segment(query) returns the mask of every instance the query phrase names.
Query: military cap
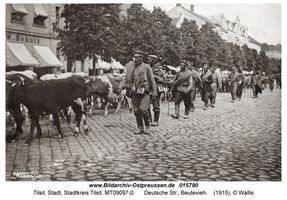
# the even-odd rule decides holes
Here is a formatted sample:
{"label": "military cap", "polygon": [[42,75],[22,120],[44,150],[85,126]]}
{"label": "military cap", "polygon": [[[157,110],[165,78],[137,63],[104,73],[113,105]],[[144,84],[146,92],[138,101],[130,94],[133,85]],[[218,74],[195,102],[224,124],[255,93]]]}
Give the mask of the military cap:
{"label": "military cap", "polygon": [[137,50],[133,52],[132,55],[139,54],[143,56],[146,54],[142,51],[138,50]]}
{"label": "military cap", "polygon": [[158,57],[155,55],[148,55],[148,58],[152,58],[156,60],[158,60]]}

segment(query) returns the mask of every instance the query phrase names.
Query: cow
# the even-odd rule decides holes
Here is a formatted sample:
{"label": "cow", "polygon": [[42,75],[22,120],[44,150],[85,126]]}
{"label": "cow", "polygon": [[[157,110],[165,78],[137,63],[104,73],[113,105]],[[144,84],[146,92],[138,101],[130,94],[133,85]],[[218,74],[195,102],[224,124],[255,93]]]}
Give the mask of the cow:
{"label": "cow", "polygon": [[[76,128],[74,134],[76,136],[78,135],[82,114],[84,114],[83,105],[80,99],[85,99],[86,95],[89,90],[89,86],[87,81],[83,78],[79,76],[72,76],[64,79],[60,79],[50,80],[38,82],[34,84],[27,87],[24,87],[21,85],[15,88],[15,99],[17,103],[22,103],[28,108],[31,122],[30,132],[26,141],[26,144],[30,145],[34,131],[37,125],[37,135],[39,139],[42,135],[41,128],[39,124],[39,116],[43,115],[43,113],[51,113],[53,116],[55,124],[57,128],[60,140],[63,139],[63,134],[61,128],[58,114],[60,110],[71,106],[74,111],[76,115],[77,121]],[[88,131],[85,120],[84,118],[84,130]]]}
{"label": "cow", "polygon": [[25,116],[21,113],[23,108],[25,114],[27,113],[26,108],[20,103],[15,99],[15,88],[18,86],[27,87],[37,82],[37,76],[34,72],[28,70],[24,71],[15,71],[7,72],[6,75],[6,110],[11,114],[15,121],[16,125],[16,130],[14,134],[10,135],[7,139],[8,142],[12,142],[10,141],[17,139],[18,136],[23,133],[22,126],[24,120],[25,118],[27,123],[28,121],[28,116],[24,117]]}
{"label": "cow", "polygon": [[[114,113],[118,113],[120,109],[122,102],[126,100],[128,103],[130,111],[131,111],[131,102],[129,98],[125,95],[125,90],[120,91],[121,85],[122,85],[124,80],[122,76],[116,76],[108,74],[104,75],[102,75],[93,77],[92,81],[91,82],[91,93],[92,93],[94,97],[99,97],[104,100],[105,104],[104,109],[104,115],[108,115],[108,106],[114,102],[117,102],[117,107]],[[91,104],[91,108],[93,107]]]}
{"label": "cow", "polygon": [[[69,73],[55,74],[46,74],[40,77],[40,81],[44,81],[56,79],[62,79],[67,78],[73,76],[78,76],[83,77],[88,83],[90,79],[88,75],[89,74],[87,74],[83,72],[74,73],[68,72]],[[65,116],[68,124],[70,124],[71,109],[70,105],[68,108],[62,109],[63,113],[62,112],[58,113],[60,114],[62,118],[64,118],[63,115]],[[53,117],[51,113],[49,118],[53,123]],[[84,107],[84,105],[81,106]]]}

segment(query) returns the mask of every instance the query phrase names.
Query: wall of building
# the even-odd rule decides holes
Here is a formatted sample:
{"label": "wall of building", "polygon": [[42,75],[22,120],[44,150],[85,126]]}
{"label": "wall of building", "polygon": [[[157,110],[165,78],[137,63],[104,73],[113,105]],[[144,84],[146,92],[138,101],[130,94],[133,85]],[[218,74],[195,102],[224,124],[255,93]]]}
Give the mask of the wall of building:
{"label": "wall of building", "polygon": [[259,44],[255,43],[252,42],[248,40],[247,45],[249,48],[257,50],[258,54],[261,50],[261,46]]}
{"label": "wall of building", "polygon": [[[28,14],[24,16],[23,22],[16,22],[11,20],[11,14],[13,11],[12,4],[6,4],[6,41],[8,42],[23,43],[33,56],[33,45],[48,46],[55,55],[60,55],[57,51],[57,43],[60,41],[56,38],[57,34],[53,29],[53,25],[56,21],[56,7],[59,7],[59,14],[63,11],[63,4],[42,4],[48,17],[44,22],[44,26],[33,25],[33,22],[35,10],[34,4],[24,4]],[[64,64],[64,68],[66,68],[66,63],[63,56],[58,56],[58,59]],[[62,18],[59,22],[59,27],[63,27],[63,21]]]}

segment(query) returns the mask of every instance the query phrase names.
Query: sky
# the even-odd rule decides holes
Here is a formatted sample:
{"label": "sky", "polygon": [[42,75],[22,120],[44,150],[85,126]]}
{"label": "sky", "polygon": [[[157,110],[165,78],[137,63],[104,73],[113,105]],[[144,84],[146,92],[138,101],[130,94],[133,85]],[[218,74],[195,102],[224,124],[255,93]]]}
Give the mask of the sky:
{"label": "sky", "polygon": [[[219,14],[223,13],[228,20],[235,21],[238,14],[242,25],[246,25],[248,28],[248,34],[252,37],[258,41],[262,43],[266,43],[275,45],[279,43],[281,45],[281,4],[264,4],[260,3],[256,4],[218,4],[194,4],[194,12],[207,17],[208,16]],[[154,4],[150,3],[148,4],[144,4],[144,7],[150,10],[152,10],[154,6],[160,7],[164,10],[168,11],[176,6],[174,2],[174,4],[168,3],[170,4]],[[185,8],[189,9],[191,4],[186,4],[182,4]]]}

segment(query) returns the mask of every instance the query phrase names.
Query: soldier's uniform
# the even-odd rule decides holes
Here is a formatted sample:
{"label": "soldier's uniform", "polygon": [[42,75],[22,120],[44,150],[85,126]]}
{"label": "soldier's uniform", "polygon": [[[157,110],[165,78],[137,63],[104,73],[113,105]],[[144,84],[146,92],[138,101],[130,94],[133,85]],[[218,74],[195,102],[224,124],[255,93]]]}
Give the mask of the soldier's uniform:
{"label": "soldier's uniform", "polygon": [[230,80],[229,85],[230,83],[230,90],[232,99],[231,102],[233,103],[235,99],[237,94],[238,82],[238,73],[236,71],[232,71],[234,72],[231,72],[229,79]]}
{"label": "soldier's uniform", "polygon": [[[127,64],[125,69],[126,73],[126,77],[124,87],[129,91],[132,101],[134,113],[139,131],[135,133],[141,134],[139,133],[144,133],[143,124],[143,120],[146,127],[145,133],[149,134],[150,124],[148,113],[148,110],[150,102],[150,95],[155,96],[157,95],[156,87],[154,79],[151,68],[148,64],[142,62],[137,66],[134,61]],[[139,54],[143,55],[144,53],[140,51],[136,51],[132,55]]]}
{"label": "soldier's uniform", "polygon": [[238,73],[238,82],[237,95],[239,102],[241,99],[243,90],[245,83],[245,75],[244,75],[242,70],[241,69]]}
{"label": "soldier's uniform", "polygon": [[263,88],[264,90],[264,86],[263,86],[261,78],[258,73],[254,74],[256,73],[252,74],[251,80],[251,84],[253,92],[253,98],[256,98],[258,95],[259,92],[261,95]]}
{"label": "soldier's uniform", "polygon": [[191,71],[188,69],[187,68],[187,63],[183,62],[180,64],[185,66],[185,68],[184,70],[180,70],[175,76],[173,83],[173,89],[175,93],[175,115],[172,115],[173,118],[178,119],[179,117],[179,111],[181,100],[183,99],[185,107],[185,114],[184,119],[188,118],[189,113],[191,106],[191,91],[194,85]]}
{"label": "soldier's uniform", "polygon": [[215,102],[216,98],[216,95],[219,88],[221,88],[221,82],[219,76],[220,75],[216,72],[214,72],[212,73],[212,77],[213,83],[211,85],[211,89],[212,89],[211,93],[210,100],[211,107],[214,107]]}
{"label": "soldier's uniform", "polygon": [[207,71],[202,74],[201,79],[202,77],[203,86],[201,96],[202,94],[202,101],[204,102],[204,106],[203,109],[206,110],[208,106],[208,102],[211,96],[212,91],[212,87],[211,86],[213,82],[212,75],[211,71],[208,68]]}
{"label": "soldier's uniform", "polygon": [[189,111],[193,112],[195,108],[193,101],[195,100],[196,95],[196,91],[197,89],[201,91],[203,86],[202,80],[199,72],[198,72],[192,67],[191,66],[190,70],[192,74],[193,82],[194,82],[193,87],[191,90],[191,110]]}
{"label": "soldier's uniform", "polygon": [[269,86],[271,93],[273,90],[274,86],[274,82],[275,78],[274,75],[270,75],[268,80],[269,82]]}
{"label": "soldier's uniform", "polygon": [[[152,73],[153,71],[154,79],[156,84],[157,92],[157,96],[154,98],[152,98],[151,102],[153,106],[154,118],[153,123],[150,124],[153,126],[158,126],[159,119],[160,113],[160,99],[161,95],[164,91],[164,81],[165,69],[160,62],[157,62],[158,58],[157,56],[153,55],[149,55],[148,58],[153,60],[156,62],[151,63]],[[152,118],[151,113],[149,108],[151,122],[152,120]]]}

